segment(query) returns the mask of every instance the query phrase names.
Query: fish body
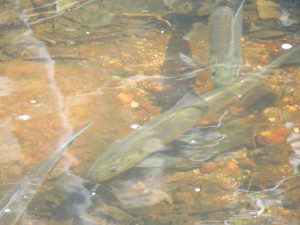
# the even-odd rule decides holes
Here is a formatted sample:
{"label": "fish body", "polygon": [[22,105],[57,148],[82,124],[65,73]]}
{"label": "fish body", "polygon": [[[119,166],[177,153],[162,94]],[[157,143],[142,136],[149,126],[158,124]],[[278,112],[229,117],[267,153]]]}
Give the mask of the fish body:
{"label": "fish body", "polygon": [[68,138],[45,160],[40,164],[27,173],[19,182],[19,184],[13,189],[11,193],[2,198],[0,202],[0,224],[7,225],[15,225],[18,221],[24,212],[39,187],[43,182],[48,174],[53,168],[61,156],[67,149],[68,146],[84,132],[87,128],[91,126],[93,122],[90,122]]}
{"label": "fish body", "polygon": [[168,150],[160,151],[153,154],[137,164],[136,167],[143,168],[156,168],[154,167],[174,169],[178,168],[186,170],[197,168],[202,163],[210,160],[223,153],[237,150],[246,146],[252,147],[252,142],[251,138],[253,125],[253,117],[246,117],[244,118],[240,118],[224,122],[223,124],[219,126],[194,128],[178,138],[175,146]]}
{"label": "fish body", "polygon": [[102,182],[122,173],[128,169],[133,167],[150,155],[162,149],[167,144],[175,140],[190,129],[200,120],[209,115],[212,115],[221,111],[236,101],[241,102],[243,98],[254,92],[257,96],[266,93],[257,91],[263,86],[265,74],[271,70],[282,65],[287,62],[295,62],[295,58],[299,60],[300,52],[300,47],[282,56],[273,62],[266,68],[261,71],[261,76],[247,76],[243,79],[237,79],[222,87],[216,89],[203,95],[199,96],[186,95],[171,109],[145,124],[142,128],[131,133],[124,139],[114,143],[93,163],[88,172],[88,177],[97,182]]}
{"label": "fish body", "polygon": [[217,89],[204,95],[195,97],[190,95],[185,96],[182,100],[167,112],[159,116],[146,124],[140,129],[132,133],[122,140],[111,145],[109,149],[95,161],[89,170],[88,173],[89,178],[98,182],[106,180],[121,173],[134,166],[139,162],[151,154],[160,150],[167,144],[176,139],[191,128],[201,119],[218,112],[225,108],[232,103],[239,101],[239,96],[245,94],[259,84],[257,76],[250,79],[246,79],[237,81],[231,85]]}
{"label": "fish body", "polygon": [[221,86],[234,79],[238,75],[242,61],[242,50],[241,46],[242,28],[242,9],[244,0],[217,0],[213,11],[210,17],[209,24],[209,36],[211,60],[210,61],[212,68],[213,79],[216,85],[217,86]]}

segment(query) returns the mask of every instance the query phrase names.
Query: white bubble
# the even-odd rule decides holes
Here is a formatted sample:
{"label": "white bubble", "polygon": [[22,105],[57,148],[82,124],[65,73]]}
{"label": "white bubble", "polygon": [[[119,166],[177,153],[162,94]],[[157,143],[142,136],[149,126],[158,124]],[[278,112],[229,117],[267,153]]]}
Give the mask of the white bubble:
{"label": "white bubble", "polygon": [[20,120],[25,121],[31,118],[29,117],[31,116],[26,115],[22,115],[18,117]]}
{"label": "white bubble", "polygon": [[196,187],[194,190],[196,191],[194,192],[200,192],[201,188],[200,190],[200,187]]}
{"label": "white bubble", "polygon": [[91,33],[88,31],[85,33],[88,35]]}
{"label": "white bubble", "polygon": [[35,104],[37,101],[34,99],[33,98],[30,102],[30,103]]}
{"label": "white bubble", "polygon": [[91,195],[94,196],[97,194],[94,192],[92,192]]}
{"label": "white bubble", "polygon": [[166,32],[162,30],[160,33],[163,34]]}
{"label": "white bubble", "polygon": [[288,50],[292,48],[293,46],[292,45],[288,43],[285,43],[281,45],[282,49]]}

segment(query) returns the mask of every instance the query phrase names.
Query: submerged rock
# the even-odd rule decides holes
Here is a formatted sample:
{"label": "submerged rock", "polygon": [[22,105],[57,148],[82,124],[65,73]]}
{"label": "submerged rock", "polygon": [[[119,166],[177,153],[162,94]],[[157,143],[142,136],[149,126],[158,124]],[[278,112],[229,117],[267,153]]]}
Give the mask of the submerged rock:
{"label": "submerged rock", "polygon": [[253,39],[272,39],[284,36],[286,34],[282,31],[278,30],[267,30],[263,29],[265,30],[260,30],[252,32],[248,34],[248,38]]}
{"label": "submerged rock", "polygon": [[257,6],[259,18],[264,20],[269,19],[279,19],[281,16],[280,9],[279,5],[273,2],[274,1],[266,0],[257,0]]}

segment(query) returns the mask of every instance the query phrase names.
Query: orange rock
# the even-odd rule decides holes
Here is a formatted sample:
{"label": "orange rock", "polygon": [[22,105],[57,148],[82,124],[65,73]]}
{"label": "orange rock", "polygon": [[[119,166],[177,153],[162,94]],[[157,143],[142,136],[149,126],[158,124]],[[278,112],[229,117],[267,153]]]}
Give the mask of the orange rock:
{"label": "orange rock", "polygon": [[209,162],[207,163],[203,165],[202,164],[201,171],[201,172],[205,173],[209,173],[217,169],[218,167],[218,165],[217,164],[212,162]]}
{"label": "orange rock", "polygon": [[120,93],[117,95],[117,99],[121,102],[121,104],[125,105],[130,104],[133,99],[133,95],[129,93]]}
{"label": "orange rock", "polygon": [[238,169],[238,164],[234,161],[229,161],[226,166],[229,171],[236,171],[234,170]]}
{"label": "orange rock", "polygon": [[290,132],[287,128],[283,127],[281,128],[280,128],[264,131],[259,134],[258,142],[261,144],[276,144],[285,143]]}
{"label": "orange rock", "polygon": [[272,53],[273,53],[277,54],[275,55],[280,54],[281,48],[281,43],[275,42],[271,42],[266,44],[265,45],[265,49]]}

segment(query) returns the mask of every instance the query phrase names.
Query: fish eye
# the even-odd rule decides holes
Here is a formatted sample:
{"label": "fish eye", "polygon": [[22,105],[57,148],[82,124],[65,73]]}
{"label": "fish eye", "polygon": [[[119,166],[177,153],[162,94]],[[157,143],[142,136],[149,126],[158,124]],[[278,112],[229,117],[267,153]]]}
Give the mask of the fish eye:
{"label": "fish eye", "polygon": [[112,167],[110,171],[112,173],[113,173],[117,172],[117,168],[116,167]]}

